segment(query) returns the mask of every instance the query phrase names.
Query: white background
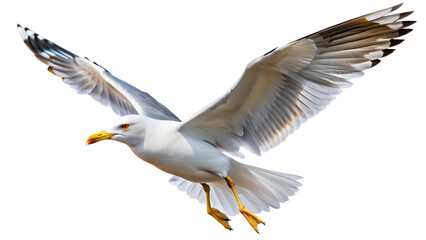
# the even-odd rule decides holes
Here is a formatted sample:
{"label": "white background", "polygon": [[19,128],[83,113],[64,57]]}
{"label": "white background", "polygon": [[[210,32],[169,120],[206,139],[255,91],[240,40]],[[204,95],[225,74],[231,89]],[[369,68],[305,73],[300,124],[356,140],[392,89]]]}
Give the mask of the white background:
{"label": "white background", "polygon": [[110,110],[86,96],[78,95],[58,78],[46,71],[46,67],[36,59],[23,43],[16,29],[18,22],[71,51],[101,64],[116,76],[151,94],[184,120],[227,91],[239,77],[248,61],[274,48],[331,25],[399,3],[391,1],[284,1],[212,1],[208,3],[197,1],[75,1],[10,1],[1,7],[0,22],[1,115],[0,200],[0,239],[152,239],[260,239],[426,239],[425,108],[425,7],[421,7],[421,1],[407,0],[400,11],[417,11],[407,19],[419,21],[394,53],[343,92],[326,110],[306,123],[283,144],[259,158],[250,155],[244,162],[274,170],[303,176],[303,188],[280,209],[258,215],[268,224],[260,227],[260,236],[253,231],[242,216],[233,216],[231,224],[235,231],[228,232],[206,213],[205,207],[168,184],[169,176],[134,156],[126,146],[112,141],[107,141],[85,147],[86,137],[104,129],[118,117]]}

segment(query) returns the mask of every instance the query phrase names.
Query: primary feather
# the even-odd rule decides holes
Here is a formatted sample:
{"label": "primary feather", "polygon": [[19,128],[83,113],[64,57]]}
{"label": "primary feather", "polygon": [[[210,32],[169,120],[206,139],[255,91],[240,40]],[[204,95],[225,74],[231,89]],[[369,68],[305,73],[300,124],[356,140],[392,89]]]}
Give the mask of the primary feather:
{"label": "primary feather", "polygon": [[240,147],[244,147],[258,155],[274,147],[283,141],[306,120],[317,114],[327,106],[343,88],[353,85],[350,80],[362,76],[364,71],[380,63],[379,59],[388,55],[395,50],[390,48],[400,43],[403,39],[396,39],[412,31],[406,28],[415,21],[399,21],[413,12],[386,15],[401,7],[402,3],[395,6],[350,20],[309,35],[284,46],[275,49],[249,63],[238,83],[224,96],[184,123],[180,131],[191,131],[201,135],[208,142],[230,153],[239,154]]}
{"label": "primary feather", "polygon": [[76,89],[79,94],[88,94],[103,105],[110,106],[115,113],[121,116],[134,114],[138,114],[160,120],[166,120],[181,121],[173,113],[155,99],[149,94],[138,89],[124,81],[117,78],[99,64],[91,61],[87,58],[83,58],[63,48],[25,27],[18,25],[18,29],[25,43],[40,61],[48,65],[48,71],[62,78],[65,83]]}

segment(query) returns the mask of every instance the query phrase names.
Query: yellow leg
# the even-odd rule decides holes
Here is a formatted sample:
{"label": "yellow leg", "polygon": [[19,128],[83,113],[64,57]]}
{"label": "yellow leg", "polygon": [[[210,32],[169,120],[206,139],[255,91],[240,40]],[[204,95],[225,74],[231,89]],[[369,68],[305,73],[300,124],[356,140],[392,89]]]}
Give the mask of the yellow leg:
{"label": "yellow leg", "polygon": [[235,188],[235,185],[232,179],[228,176],[226,177],[225,178],[225,182],[226,181],[229,187],[232,191],[237,201],[239,208],[239,210],[256,232],[259,233],[257,225],[260,223],[264,224],[265,226],[265,222],[258,217],[252,213],[246,210],[244,205],[241,202]]}
{"label": "yellow leg", "polygon": [[220,211],[216,209],[211,207],[210,198],[210,188],[207,184],[203,183],[202,184],[203,188],[206,194],[207,209],[207,213],[213,217],[215,219],[223,226],[227,229],[232,230],[231,226],[229,224],[230,219],[224,214],[220,212]]}

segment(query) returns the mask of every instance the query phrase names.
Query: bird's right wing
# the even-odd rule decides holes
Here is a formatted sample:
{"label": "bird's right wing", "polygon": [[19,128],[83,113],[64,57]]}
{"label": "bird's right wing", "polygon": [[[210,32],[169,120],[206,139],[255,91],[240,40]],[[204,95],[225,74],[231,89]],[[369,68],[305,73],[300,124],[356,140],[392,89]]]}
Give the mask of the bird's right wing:
{"label": "bird's right wing", "polygon": [[89,95],[102,104],[111,107],[115,113],[121,116],[133,114],[139,114],[155,119],[164,120],[181,121],[173,113],[146,92],[141,91],[128,83],[117,78],[101,66],[96,63],[81,57],[63,48],[35,33],[29,29],[18,24],[18,30],[25,43],[40,61],[48,65],[48,71],[62,78],[64,83],[68,84],[79,93]]}

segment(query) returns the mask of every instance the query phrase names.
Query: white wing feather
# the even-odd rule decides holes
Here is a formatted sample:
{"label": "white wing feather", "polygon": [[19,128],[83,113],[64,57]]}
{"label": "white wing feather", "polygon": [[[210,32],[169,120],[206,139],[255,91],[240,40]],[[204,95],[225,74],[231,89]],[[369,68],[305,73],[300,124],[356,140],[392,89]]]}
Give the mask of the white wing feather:
{"label": "white wing feather", "polygon": [[363,71],[374,66],[380,62],[379,58],[389,55],[394,50],[389,48],[398,44],[404,40],[396,39],[412,30],[405,28],[415,21],[397,21],[413,13],[409,12],[384,16],[402,6],[402,4],[362,16],[328,28],[300,39],[289,44],[275,49],[249,63],[240,80],[228,93],[192,118],[185,122],[179,130],[183,133],[194,133],[206,141],[230,153],[238,154],[241,146],[258,155],[284,141],[286,137],[296,129],[305,121],[325,108],[343,88],[351,86],[350,80],[363,75]]}
{"label": "white wing feather", "polygon": [[18,25],[18,29],[25,43],[40,61],[48,65],[48,70],[52,73],[62,78],[65,83],[76,89],[78,93],[89,95],[102,104],[111,107],[115,113],[121,116],[133,114],[139,114],[156,119],[167,120],[180,121],[173,113],[152,97],[148,93],[141,91],[124,81],[117,78],[101,66],[94,62],[91,62],[88,58],[83,58],[59,46],[27,28]]}

